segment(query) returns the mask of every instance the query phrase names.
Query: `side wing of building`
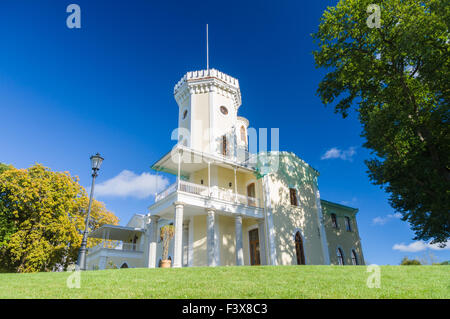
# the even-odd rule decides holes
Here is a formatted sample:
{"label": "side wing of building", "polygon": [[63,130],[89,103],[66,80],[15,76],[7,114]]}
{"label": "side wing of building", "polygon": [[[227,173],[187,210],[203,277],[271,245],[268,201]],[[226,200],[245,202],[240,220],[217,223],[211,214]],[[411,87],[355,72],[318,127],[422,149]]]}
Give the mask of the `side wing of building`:
{"label": "side wing of building", "polygon": [[353,208],[324,200],[321,200],[324,222],[328,243],[330,258],[330,263],[336,265],[342,264],[347,265],[363,265],[365,264],[359,232],[356,217],[358,210]]}
{"label": "side wing of building", "polygon": [[[269,242],[269,251],[271,240],[274,247],[276,264],[281,265],[294,265],[301,264],[314,265],[329,264],[328,251],[326,245],[325,232],[321,222],[320,199],[317,187],[317,178],[319,173],[293,153],[285,152],[279,152],[278,162],[271,172],[264,177],[266,196],[266,212],[270,231]],[[270,162],[274,165],[273,154]]]}

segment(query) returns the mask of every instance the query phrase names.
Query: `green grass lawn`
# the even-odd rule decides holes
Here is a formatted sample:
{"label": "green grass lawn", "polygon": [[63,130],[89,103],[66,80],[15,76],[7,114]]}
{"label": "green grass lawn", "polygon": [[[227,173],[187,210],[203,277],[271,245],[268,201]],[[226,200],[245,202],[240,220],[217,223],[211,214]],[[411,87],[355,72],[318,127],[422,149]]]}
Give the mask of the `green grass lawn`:
{"label": "green grass lawn", "polygon": [[368,288],[366,282],[369,275],[365,266],[244,266],[240,267],[222,267],[210,268],[206,267],[174,269],[124,269],[81,272],[81,288],[67,288],[66,281],[70,273],[1,274],[0,275],[0,298],[450,298],[450,266],[381,266],[381,288]]}

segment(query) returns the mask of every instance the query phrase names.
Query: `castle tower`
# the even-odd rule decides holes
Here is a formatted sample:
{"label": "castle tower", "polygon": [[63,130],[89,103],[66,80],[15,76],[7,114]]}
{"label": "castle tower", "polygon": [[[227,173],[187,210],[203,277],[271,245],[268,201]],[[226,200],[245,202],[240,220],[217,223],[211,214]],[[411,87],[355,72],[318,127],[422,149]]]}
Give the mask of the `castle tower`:
{"label": "castle tower", "polygon": [[239,150],[247,147],[247,136],[248,120],[237,115],[241,103],[241,94],[238,80],[215,69],[197,71],[189,72],[174,86],[174,96],[179,107],[179,117],[178,121],[180,130],[178,135],[179,143],[198,151],[231,157],[235,157]]}

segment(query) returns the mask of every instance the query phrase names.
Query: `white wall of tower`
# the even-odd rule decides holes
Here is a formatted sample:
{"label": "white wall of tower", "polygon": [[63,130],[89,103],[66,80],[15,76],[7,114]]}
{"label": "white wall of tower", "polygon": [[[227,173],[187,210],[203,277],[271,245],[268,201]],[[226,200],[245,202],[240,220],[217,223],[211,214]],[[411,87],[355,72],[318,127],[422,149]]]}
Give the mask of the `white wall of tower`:
{"label": "white wall of tower", "polygon": [[[241,138],[240,127],[244,125],[246,130],[248,126],[248,121],[237,116],[239,106],[241,105],[241,97],[238,80],[214,69],[208,70],[189,72],[178,82],[174,89],[174,95],[179,107],[179,118],[178,122],[181,129],[179,135],[179,142],[184,145],[203,152],[222,154],[223,146],[222,142],[225,135],[227,142],[227,154],[231,155],[235,154],[235,149],[236,145],[246,145]],[[185,133],[189,130],[189,134]]]}

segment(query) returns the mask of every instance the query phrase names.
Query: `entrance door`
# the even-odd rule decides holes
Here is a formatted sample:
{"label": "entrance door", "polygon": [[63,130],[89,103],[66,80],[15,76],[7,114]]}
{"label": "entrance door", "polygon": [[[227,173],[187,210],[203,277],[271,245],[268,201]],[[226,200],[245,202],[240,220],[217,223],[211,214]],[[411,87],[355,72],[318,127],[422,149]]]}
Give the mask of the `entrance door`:
{"label": "entrance door", "polygon": [[258,229],[254,229],[254,230],[249,231],[250,252],[250,261],[251,265],[260,265],[260,255],[259,238]]}
{"label": "entrance door", "polygon": [[248,206],[256,206],[255,195],[255,185],[256,184],[252,183],[247,186]]}

